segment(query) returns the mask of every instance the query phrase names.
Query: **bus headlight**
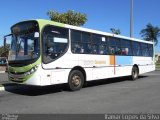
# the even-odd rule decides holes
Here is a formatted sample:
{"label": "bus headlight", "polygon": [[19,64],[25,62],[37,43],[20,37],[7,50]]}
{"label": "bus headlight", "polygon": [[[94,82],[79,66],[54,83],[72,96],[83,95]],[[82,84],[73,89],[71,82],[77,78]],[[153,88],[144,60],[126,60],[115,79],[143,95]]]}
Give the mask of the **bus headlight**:
{"label": "bus headlight", "polygon": [[25,77],[26,76],[33,74],[38,68],[38,65],[35,65],[34,67],[29,70],[29,71],[25,73]]}

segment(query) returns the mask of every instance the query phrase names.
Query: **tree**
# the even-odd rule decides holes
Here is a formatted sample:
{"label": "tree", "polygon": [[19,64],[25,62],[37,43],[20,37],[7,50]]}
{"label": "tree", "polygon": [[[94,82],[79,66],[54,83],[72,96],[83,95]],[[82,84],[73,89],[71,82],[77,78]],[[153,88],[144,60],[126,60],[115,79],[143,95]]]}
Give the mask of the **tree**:
{"label": "tree", "polygon": [[155,44],[156,46],[158,43],[158,39],[160,36],[160,28],[158,26],[154,26],[150,23],[149,22],[146,26],[146,28],[142,29],[140,33],[144,40],[149,41],[153,41]]}
{"label": "tree", "polygon": [[9,49],[10,45],[8,43],[5,48],[4,46],[0,47],[0,57],[8,57],[9,51]]}
{"label": "tree", "polygon": [[121,31],[118,29],[112,28],[110,29],[112,33],[117,35],[121,34]]}
{"label": "tree", "polygon": [[72,11],[74,10],[69,10],[65,13],[60,13],[55,11],[49,10],[51,11],[47,12],[47,14],[50,18],[52,21],[58,22],[71,25],[80,26],[84,25],[86,23],[87,19],[87,18],[86,14],[81,14],[83,13]]}

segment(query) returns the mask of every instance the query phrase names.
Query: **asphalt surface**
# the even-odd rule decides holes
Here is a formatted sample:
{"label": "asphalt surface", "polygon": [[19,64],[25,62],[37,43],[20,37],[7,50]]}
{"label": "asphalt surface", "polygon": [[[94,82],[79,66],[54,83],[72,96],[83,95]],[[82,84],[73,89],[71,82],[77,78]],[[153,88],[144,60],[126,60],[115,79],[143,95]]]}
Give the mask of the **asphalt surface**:
{"label": "asphalt surface", "polygon": [[[89,82],[87,86],[79,91],[74,92],[70,92],[63,89],[64,85],[53,86],[41,87],[29,86],[21,85],[17,87],[15,85],[15,89],[6,89],[6,91],[0,91],[0,113],[15,113],[13,114],[21,113],[34,114],[39,113],[37,114],[46,113],[48,114],[53,113],[57,113],[61,114],[65,113],[74,114],[95,114],[118,113],[160,113],[160,71],[153,71],[155,72],[148,73],[140,76],[139,80],[133,81],[129,81],[127,77],[110,79],[103,80],[91,82]],[[5,79],[5,75],[0,74],[0,80]]]}
{"label": "asphalt surface", "polygon": [[9,83],[8,78],[8,74],[6,73],[0,73],[0,84],[7,83]]}

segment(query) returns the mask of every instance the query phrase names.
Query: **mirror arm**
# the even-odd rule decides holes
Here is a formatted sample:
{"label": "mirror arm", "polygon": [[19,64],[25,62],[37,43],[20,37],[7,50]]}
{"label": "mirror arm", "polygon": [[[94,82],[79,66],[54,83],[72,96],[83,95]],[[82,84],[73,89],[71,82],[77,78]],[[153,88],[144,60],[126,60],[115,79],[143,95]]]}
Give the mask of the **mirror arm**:
{"label": "mirror arm", "polygon": [[4,37],[4,47],[6,47],[6,37]]}
{"label": "mirror arm", "polygon": [[9,35],[5,35],[4,38],[4,47],[6,47],[6,41],[7,39],[5,38],[14,34],[7,34]]}
{"label": "mirror arm", "polygon": [[12,34],[7,34],[9,35],[5,35],[4,38],[8,37],[9,36],[14,35]]}

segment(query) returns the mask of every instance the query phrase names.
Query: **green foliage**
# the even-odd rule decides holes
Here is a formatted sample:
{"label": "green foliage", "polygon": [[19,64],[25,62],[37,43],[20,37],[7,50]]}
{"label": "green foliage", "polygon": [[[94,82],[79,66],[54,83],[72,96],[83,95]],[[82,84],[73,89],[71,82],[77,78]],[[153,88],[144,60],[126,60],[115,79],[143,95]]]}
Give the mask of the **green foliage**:
{"label": "green foliage", "polygon": [[120,29],[110,28],[112,29],[110,29],[112,33],[117,35],[121,34],[121,33]]}
{"label": "green foliage", "polygon": [[156,70],[160,70],[160,63],[156,63]]}
{"label": "green foliage", "polygon": [[54,21],[62,23],[71,25],[80,26],[84,25],[87,20],[87,18],[86,14],[83,14],[79,12],[76,12],[72,10],[70,10],[65,13],[60,13],[55,11],[49,10],[51,11],[47,12],[47,14],[50,18],[53,22]]}
{"label": "green foliage", "polygon": [[156,46],[158,43],[158,39],[160,36],[160,27],[156,26],[154,26],[150,23],[149,22],[146,26],[146,28],[142,29],[140,33],[144,40],[149,41],[154,41]]}
{"label": "green foliage", "polygon": [[2,46],[1,48],[0,46],[0,57],[8,57],[9,51],[9,46],[11,46],[7,44],[6,47]]}

